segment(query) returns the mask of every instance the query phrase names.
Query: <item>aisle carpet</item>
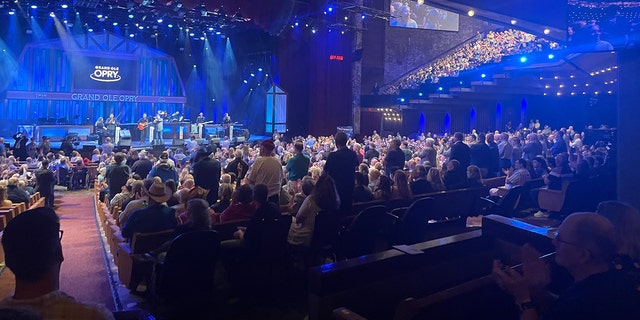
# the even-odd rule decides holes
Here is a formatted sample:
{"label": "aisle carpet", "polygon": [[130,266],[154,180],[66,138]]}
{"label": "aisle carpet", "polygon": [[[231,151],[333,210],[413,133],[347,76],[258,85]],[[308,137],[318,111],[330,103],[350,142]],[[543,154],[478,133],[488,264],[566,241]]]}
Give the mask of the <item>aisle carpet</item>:
{"label": "aisle carpet", "polygon": [[[107,274],[103,252],[96,223],[95,215],[94,198],[92,192],[82,191],[78,192],[64,192],[61,197],[56,197],[57,212],[60,217],[61,227],[64,232],[62,240],[64,259],[61,270],[60,281],[60,289],[82,302],[102,304],[111,310],[115,310],[113,297]],[[0,297],[5,297],[12,293],[15,281],[11,272],[7,269],[0,277]]]}

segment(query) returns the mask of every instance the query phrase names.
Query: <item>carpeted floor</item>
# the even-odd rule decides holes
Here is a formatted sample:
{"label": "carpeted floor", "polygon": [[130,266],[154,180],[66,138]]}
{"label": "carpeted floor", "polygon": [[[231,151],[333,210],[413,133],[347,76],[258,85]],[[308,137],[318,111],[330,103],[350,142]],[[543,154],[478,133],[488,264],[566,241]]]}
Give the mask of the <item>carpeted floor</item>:
{"label": "carpeted floor", "polygon": [[[60,289],[74,297],[77,301],[101,304],[112,310],[115,308],[108,277],[95,218],[94,200],[92,191],[65,192],[57,193],[56,202],[57,212],[60,217],[61,227],[64,232],[62,242],[65,261],[62,265],[60,279]],[[12,293],[15,281],[12,273],[7,269],[0,277],[0,297],[6,297]]]}

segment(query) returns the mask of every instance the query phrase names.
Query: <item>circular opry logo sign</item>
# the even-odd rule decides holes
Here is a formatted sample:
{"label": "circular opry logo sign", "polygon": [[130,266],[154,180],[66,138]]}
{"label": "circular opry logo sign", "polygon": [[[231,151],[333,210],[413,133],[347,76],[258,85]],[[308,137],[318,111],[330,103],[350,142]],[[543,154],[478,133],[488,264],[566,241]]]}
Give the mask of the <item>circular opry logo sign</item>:
{"label": "circular opry logo sign", "polygon": [[90,74],[90,79],[101,82],[116,82],[121,80],[121,76],[119,74],[119,67],[107,66],[95,66],[94,72]]}

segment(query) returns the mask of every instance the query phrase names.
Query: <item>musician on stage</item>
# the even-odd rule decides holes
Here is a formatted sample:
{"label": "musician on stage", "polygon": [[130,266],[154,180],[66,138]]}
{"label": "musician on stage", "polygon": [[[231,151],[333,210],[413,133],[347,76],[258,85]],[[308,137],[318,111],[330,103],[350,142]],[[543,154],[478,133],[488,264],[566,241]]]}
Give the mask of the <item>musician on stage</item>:
{"label": "musician on stage", "polygon": [[98,144],[102,144],[104,136],[107,135],[108,131],[104,121],[103,117],[99,117],[95,123],[94,126],[94,131],[98,136]]}
{"label": "musician on stage", "polygon": [[225,113],[222,120],[223,127],[227,136],[230,136],[230,132],[231,130],[230,126],[231,122],[231,118],[229,114],[227,113]]}
{"label": "musician on stage", "polygon": [[111,113],[109,117],[106,121],[106,126],[110,136],[113,136],[115,133],[115,129],[117,125],[117,121],[113,113]]}
{"label": "musician on stage", "polygon": [[160,110],[156,115],[154,119],[155,130],[154,135],[154,143],[157,144],[162,144],[163,138],[162,134],[163,132],[163,124],[164,120],[163,118],[163,114]]}
{"label": "musician on stage", "polygon": [[138,121],[138,128],[140,131],[140,142],[143,143],[146,139],[148,135],[148,129],[149,121],[147,117],[147,113],[143,113],[142,117]]}
{"label": "musician on stage", "polygon": [[206,122],[206,118],[204,116],[203,112],[200,112],[198,116],[195,121],[197,125],[198,124],[202,124]]}

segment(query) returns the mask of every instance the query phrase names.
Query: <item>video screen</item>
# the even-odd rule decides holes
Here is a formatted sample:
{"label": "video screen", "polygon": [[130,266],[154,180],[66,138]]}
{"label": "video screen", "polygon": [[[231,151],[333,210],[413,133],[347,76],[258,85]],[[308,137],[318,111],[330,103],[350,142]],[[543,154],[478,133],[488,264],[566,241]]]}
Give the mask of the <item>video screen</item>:
{"label": "video screen", "polygon": [[640,20],[640,1],[619,1],[615,2],[574,0],[568,0],[568,17],[567,40],[568,47],[573,51],[585,52],[590,51],[609,51],[639,44],[640,34],[638,27]]}
{"label": "video screen", "polygon": [[390,26],[398,27],[450,31],[459,31],[459,15],[449,11],[432,7],[424,4],[424,0],[401,2],[392,1],[390,5]]}

